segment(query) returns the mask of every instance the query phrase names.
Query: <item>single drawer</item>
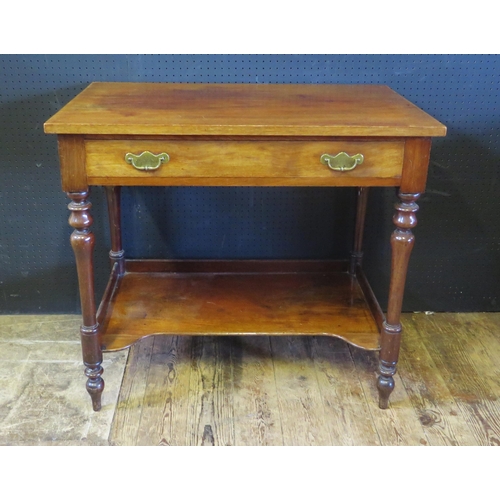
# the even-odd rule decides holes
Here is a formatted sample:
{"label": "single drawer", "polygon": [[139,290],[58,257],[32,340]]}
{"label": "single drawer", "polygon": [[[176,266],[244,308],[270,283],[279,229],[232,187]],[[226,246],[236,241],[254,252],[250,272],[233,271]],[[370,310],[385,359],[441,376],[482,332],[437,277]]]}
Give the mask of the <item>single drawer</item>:
{"label": "single drawer", "polygon": [[[154,185],[350,185],[398,185],[403,165],[404,140],[381,141],[339,140],[324,141],[252,140],[86,140],[86,171],[89,184]],[[351,156],[362,155],[362,162],[350,170],[334,171],[320,159],[325,154],[334,156],[343,151]],[[158,155],[166,152],[165,161],[146,170],[141,169],[141,160],[136,161],[138,169],[125,160],[127,154],[139,155],[146,151]]]}

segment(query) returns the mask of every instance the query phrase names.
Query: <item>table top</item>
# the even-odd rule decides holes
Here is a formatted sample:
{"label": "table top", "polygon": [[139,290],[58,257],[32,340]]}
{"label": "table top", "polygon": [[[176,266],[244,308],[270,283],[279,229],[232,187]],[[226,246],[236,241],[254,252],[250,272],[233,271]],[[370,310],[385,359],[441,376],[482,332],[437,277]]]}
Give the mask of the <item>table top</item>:
{"label": "table top", "polygon": [[429,137],[446,135],[446,127],[438,121],[385,85],[272,84],[208,84],[95,82],[91,84],[44,124],[45,133],[72,134],[180,135],[281,136],[328,136]]}

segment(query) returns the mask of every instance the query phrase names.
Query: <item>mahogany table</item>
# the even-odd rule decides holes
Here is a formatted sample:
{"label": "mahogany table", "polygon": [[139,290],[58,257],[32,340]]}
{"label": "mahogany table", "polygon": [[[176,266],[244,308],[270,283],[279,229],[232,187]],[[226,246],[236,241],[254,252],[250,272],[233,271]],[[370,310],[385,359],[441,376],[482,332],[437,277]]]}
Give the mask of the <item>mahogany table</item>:
{"label": "mahogany table", "polygon": [[[193,335],[333,335],[363,349],[380,350],[378,386],[380,408],[387,408],[394,381],[401,337],[400,315],[409,257],[414,243],[412,229],[416,224],[417,200],[425,188],[432,136],[445,136],[446,127],[384,85],[187,84],[123,83],[93,83],[44,124],[44,132],[58,134],[62,187],[70,199],[71,244],[76,257],[83,322],[80,330],[87,385],[96,412],[100,409],[103,387],[102,353],[128,347],[145,336],[156,334]],[[120,205],[120,186],[326,186],[358,188],[355,236],[350,261],[228,260],[126,260],[122,247]],[[361,267],[363,230],[369,186],[399,186],[399,201],[395,206],[390,287],[387,314],[382,312]],[[92,218],[90,214],[89,189],[93,185],[106,186],[112,245],[110,256],[112,266],[108,285],[97,309],[94,294]]]}

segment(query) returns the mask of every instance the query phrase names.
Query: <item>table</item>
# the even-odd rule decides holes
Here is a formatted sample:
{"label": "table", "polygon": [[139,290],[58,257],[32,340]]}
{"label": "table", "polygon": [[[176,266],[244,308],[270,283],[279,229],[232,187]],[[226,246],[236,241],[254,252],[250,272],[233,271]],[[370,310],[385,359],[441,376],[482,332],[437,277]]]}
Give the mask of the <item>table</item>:
{"label": "table", "polygon": [[[377,384],[380,408],[387,408],[394,381],[401,337],[400,315],[409,258],[414,242],[418,198],[425,188],[432,137],[446,135],[446,127],[385,85],[204,84],[130,83],[93,83],[45,123],[44,132],[58,135],[62,188],[70,199],[71,244],[75,253],[82,313],[81,339],[87,386],[95,411],[99,411],[104,387],[101,353],[125,348],[151,334],[200,335],[333,335],[363,349],[380,350]],[[357,211],[352,254],[346,261],[249,260],[127,260],[122,247],[120,186],[328,186],[357,188]],[[371,186],[399,186],[399,200],[395,205],[390,284],[387,313],[383,313],[362,270],[362,243],[368,191]],[[94,298],[93,238],[88,189],[95,185],[105,186],[111,233],[111,274],[99,308]]]}

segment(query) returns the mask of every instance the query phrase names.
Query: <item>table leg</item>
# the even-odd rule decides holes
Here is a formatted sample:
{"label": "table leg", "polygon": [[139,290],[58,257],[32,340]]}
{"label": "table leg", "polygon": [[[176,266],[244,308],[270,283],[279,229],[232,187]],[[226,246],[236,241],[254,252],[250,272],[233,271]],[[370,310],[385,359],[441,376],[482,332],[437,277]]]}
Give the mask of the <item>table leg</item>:
{"label": "table leg", "polygon": [[101,407],[101,397],[104,387],[104,382],[101,376],[103,372],[102,364],[102,353],[99,335],[99,329],[96,318],[96,310],[94,290],[93,250],[95,239],[90,229],[93,221],[90,212],[91,204],[88,200],[88,192],[69,192],[68,197],[72,200],[67,207],[71,212],[69,223],[74,229],[70,239],[73,250],[75,254],[78,276],[83,323],[80,329],[83,359],[85,367],[85,374],[88,378],[86,387],[91,397],[94,411],[99,411]]}
{"label": "table leg", "polygon": [[118,275],[124,275],[124,251],[122,247],[121,218],[121,211],[120,200],[121,186],[106,186],[105,189],[107,200],[109,220],[111,239],[111,249],[109,253],[112,266],[112,268],[116,262],[118,266]]}
{"label": "table leg", "polygon": [[350,271],[350,275],[355,275],[357,266],[361,266],[363,255],[362,247],[365,222],[366,209],[367,205],[367,200],[369,189],[368,187],[359,187],[357,193],[357,205],[356,218],[354,244],[353,251],[351,252]]}
{"label": "table leg", "polygon": [[417,225],[416,212],[418,208],[416,201],[421,193],[408,194],[399,192],[400,202],[395,205],[396,211],[393,220],[396,228],[391,237],[392,255],[389,297],[387,315],[383,325],[379,363],[379,375],[377,383],[379,394],[379,408],[387,409],[389,397],[394,387],[394,381],[393,377],[396,371],[396,367],[399,354],[402,327],[400,321],[404,289],[409,259],[414,243],[414,236],[411,229]]}

